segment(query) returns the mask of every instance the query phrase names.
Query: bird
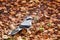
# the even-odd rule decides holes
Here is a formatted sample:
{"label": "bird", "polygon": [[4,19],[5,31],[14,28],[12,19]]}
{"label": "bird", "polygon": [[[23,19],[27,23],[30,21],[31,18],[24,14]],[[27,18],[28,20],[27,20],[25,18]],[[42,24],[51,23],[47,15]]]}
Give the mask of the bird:
{"label": "bird", "polygon": [[27,28],[31,27],[33,18],[31,16],[27,16],[24,20],[17,28],[7,34],[10,35],[15,35],[16,34],[24,28],[29,29]]}

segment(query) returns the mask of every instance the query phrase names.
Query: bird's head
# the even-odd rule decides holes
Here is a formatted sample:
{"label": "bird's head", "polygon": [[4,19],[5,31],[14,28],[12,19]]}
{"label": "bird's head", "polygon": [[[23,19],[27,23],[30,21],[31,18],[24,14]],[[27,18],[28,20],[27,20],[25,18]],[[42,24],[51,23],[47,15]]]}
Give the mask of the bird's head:
{"label": "bird's head", "polygon": [[32,20],[34,19],[30,16],[27,16],[21,24],[22,25],[32,25]]}
{"label": "bird's head", "polygon": [[29,16],[24,20],[32,20],[34,19],[30,16]]}

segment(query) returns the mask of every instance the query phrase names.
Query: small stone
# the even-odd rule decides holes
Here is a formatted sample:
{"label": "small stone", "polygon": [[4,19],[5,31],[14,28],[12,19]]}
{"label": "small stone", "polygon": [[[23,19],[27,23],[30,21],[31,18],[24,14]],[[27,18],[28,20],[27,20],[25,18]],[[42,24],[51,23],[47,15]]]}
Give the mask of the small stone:
{"label": "small stone", "polygon": [[3,35],[2,38],[4,39],[8,39],[8,36],[7,35]]}

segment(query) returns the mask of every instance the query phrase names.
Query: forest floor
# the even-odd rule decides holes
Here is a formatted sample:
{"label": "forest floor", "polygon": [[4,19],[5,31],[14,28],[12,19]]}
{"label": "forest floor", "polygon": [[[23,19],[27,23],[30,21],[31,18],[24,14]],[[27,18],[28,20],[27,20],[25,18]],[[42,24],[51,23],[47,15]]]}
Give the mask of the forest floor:
{"label": "forest floor", "polygon": [[[0,0],[0,40],[60,40],[60,0]],[[9,35],[8,36],[8,32],[12,31],[13,30],[19,25],[20,25],[21,22],[23,22],[23,19],[28,15],[29,15],[33,17],[34,19],[32,23],[33,24],[29,29],[29,30],[24,29],[20,32],[13,36]]]}

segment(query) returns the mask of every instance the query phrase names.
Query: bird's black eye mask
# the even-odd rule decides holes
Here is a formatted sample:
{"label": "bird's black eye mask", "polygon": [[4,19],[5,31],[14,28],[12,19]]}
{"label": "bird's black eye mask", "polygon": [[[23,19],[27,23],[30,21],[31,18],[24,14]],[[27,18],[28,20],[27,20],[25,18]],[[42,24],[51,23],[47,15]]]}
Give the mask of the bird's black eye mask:
{"label": "bird's black eye mask", "polygon": [[31,18],[27,18],[29,19],[25,19],[28,20],[33,20]]}

